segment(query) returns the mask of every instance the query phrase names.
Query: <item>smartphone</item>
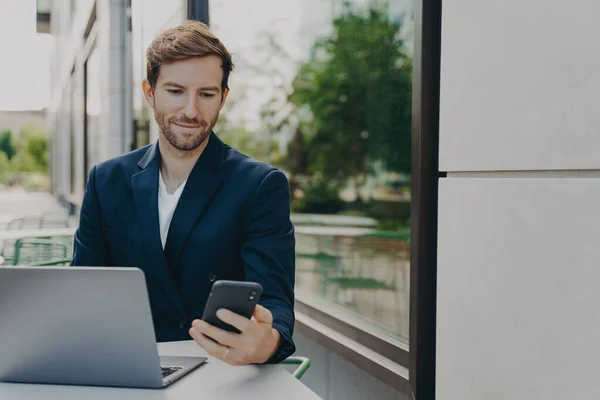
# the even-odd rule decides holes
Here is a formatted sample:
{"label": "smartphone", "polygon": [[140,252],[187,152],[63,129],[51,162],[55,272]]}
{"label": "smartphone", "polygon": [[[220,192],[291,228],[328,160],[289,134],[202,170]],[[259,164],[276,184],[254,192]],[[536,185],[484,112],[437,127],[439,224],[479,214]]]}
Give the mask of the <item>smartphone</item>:
{"label": "smartphone", "polygon": [[262,294],[262,287],[259,283],[253,282],[219,280],[214,283],[205,307],[202,319],[212,325],[231,332],[240,333],[238,329],[222,321],[216,316],[216,312],[220,309],[226,309],[250,319]]}

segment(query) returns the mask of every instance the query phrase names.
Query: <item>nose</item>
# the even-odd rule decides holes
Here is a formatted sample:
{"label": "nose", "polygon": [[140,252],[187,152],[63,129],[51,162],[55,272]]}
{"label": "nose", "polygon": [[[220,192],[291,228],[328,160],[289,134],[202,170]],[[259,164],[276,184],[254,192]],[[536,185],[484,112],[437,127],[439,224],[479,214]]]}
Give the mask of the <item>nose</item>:
{"label": "nose", "polygon": [[187,96],[185,105],[183,109],[183,113],[187,119],[195,119],[198,115],[199,111],[198,113],[199,98],[195,94],[191,93]]}

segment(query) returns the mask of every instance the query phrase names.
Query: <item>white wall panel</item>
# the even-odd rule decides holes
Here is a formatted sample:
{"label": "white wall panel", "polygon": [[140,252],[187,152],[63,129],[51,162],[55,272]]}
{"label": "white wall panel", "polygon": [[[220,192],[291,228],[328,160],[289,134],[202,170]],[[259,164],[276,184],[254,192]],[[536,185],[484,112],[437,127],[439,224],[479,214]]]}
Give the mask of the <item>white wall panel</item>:
{"label": "white wall panel", "polygon": [[439,217],[437,343],[437,400],[522,400],[587,399],[600,398],[600,282],[600,178],[448,178],[440,180]]}
{"label": "white wall panel", "polygon": [[598,107],[600,101],[600,0],[445,0],[443,4],[440,127],[440,171],[600,169],[600,113]]}

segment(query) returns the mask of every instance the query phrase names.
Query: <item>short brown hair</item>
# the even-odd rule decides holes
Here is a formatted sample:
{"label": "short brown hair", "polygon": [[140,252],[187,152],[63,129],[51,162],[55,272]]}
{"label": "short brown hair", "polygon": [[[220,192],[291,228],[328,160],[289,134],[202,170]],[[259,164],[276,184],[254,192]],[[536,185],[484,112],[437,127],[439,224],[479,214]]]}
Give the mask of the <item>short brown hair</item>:
{"label": "short brown hair", "polygon": [[219,56],[222,60],[223,78],[221,84],[221,90],[229,89],[228,85],[228,81],[230,73],[233,69],[233,65],[230,53],[220,41],[209,29],[206,25],[198,21],[191,20],[187,20],[176,27],[168,29],[163,32],[151,42],[146,53],[147,62],[146,66],[147,74],[147,78],[150,86],[154,89],[159,76],[160,66],[166,64],[193,57],[199,57],[213,55]]}

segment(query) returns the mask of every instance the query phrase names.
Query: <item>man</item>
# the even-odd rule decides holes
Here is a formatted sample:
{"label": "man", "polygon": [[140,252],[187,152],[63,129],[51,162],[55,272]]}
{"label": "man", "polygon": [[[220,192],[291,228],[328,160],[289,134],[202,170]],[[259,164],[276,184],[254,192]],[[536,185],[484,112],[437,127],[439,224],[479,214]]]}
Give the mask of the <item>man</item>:
{"label": "man", "polygon": [[[234,365],[282,361],[296,350],[292,339],[294,320],[294,231],[290,218],[289,187],[285,175],[275,168],[247,157],[221,142],[212,130],[228,95],[228,78],[233,66],[230,55],[221,42],[201,22],[187,21],[177,27],[165,31],[152,42],[147,51],[147,78],[142,85],[147,103],[153,108],[159,129],[159,137],[156,143],[100,164],[91,169],[85,191],[78,230],[75,235],[73,266],[136,266],[145,272],[157,341],[189,340],[190,336],[211,355]],[[250,320],[226,310],[218,318],[240,329],[240,334],[225,332],[200,320],[214,280],[243,280],[259,282],[263,287],[263,295]]]}

